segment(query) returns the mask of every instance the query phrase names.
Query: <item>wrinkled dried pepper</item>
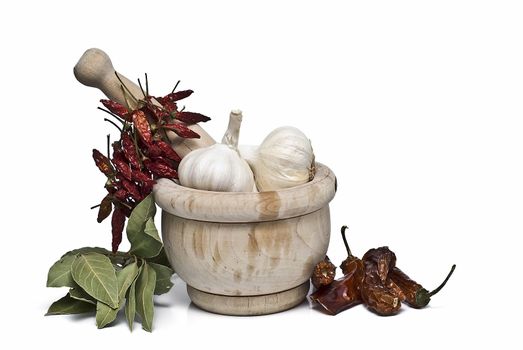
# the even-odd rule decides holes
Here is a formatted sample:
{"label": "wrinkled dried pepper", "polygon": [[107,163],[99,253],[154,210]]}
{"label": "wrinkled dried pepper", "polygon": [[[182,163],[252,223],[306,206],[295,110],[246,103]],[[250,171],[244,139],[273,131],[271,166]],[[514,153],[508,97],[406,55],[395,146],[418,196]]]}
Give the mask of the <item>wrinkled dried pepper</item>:
{"label": "wrinkled dried pepper", "polygon": [[181,111],[181,112],[176,113],[176,119],[188,124],[194,124],[200,122],[206,122],[211,119],[210,118],[202,114],[198,113]]}
{"label": "wrinkled dried pepper", "polygon": [[152,144],[152,135],[149,123],[145,114],[142,110],[137,110],[133,112],[132,117],[133,123],[140,137],[145,144]]}
{"label": "wrinkled dried pepper", "polygon": [[389,272],[395,266],[396,258],[395,254],[386,247],[371,249],[362,257],[365,267],[365,278],[361,287],[361,297],[368,309],[380,315],[385,316],[393,315],[397,313],[401,306],[401,295],[397,295],[397,290],[389,287]]}
{"label": "wrinkled dried pepper", "polygon": [[121,136],[121,140],[123,152],[128,162],[130,163],[133,168],[138,169],[141,167],[138,158],[137,150],[136,149],[135,144],[130,134],[126,133],[122,133]]}
{"label": "wrinkled dried pepper", "polygon": [[100,101],[109,111],[129,122],[133,121],[126,107],[119,103],[114,101],[105,99],[101,99]]}
{"label": "wrinkled dried pepper", "polygon": [[170,123],[172,124],[167,124],[163,125],[163,128],[174,131],[178,136],[185,138],[200,138],[200,136],[195,132],[190,129],[186,126],[180,123]]}
{"label": "wrinkled dried pepper", "polygon": [[327,255],[325,258],[317,264],[314,268],[311,279],[312,283],[315,288],[319,288],[323,286],[327,286],[334,281],[335,275],[336,266],[331,262]]}
{"label": "wrinkled dried pepper", "polygon": [[114,169],[110,161],[107,157],[97,150],[93,148],[92,155],[96,165],[102,173],[103,173],[108,177],[112,176],[114,173]]}
{"label": "wrinkled dried pepper", "polygon": [[100,204],[97,218],[97,222],[100,223],[104,220],[111,214],[112,210],[112,198],[110,194],[107,194],[103,199]]}
{"label": "wrinkled dried pepper", "polygon": [[414,308],[422,308],[428,305],[432,296],[438,293],[443,288],[454,272],[456,265],[453,265],[445,280],[434,290],[430,292],[413,280],[397,267],[394,267],[390,273],[390,278],[401,290],[405,296],[405,303]]}
{"label": "wrinkled dried pepper", "polygon": [[113,212],[111,223],[112,225],[112,252],[115,254],[122,240],[122,235],[125,223],[126,216],[123,210],[118,207],[117,206]]}

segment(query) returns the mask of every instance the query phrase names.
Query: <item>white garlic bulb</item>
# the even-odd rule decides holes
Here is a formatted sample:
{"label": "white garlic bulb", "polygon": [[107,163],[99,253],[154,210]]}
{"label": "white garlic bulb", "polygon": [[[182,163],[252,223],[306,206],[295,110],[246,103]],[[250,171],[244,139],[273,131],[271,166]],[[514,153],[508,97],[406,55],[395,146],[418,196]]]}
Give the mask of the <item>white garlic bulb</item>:
{"label": "white garlic bulb", "polygon": [[183,158],[179,165],[178,172],[180,184],[184,186],[203,190],[229,192],[251,192],[255,186],[253,173],[246,161],[239,155],[238,146],[239,132],[242,119],[242,113],[238,109],[230,113],[229,125],[221,143],[192,151]]}
{"label": "white garlic bulb", "polygon": [[255,177],[256,186],[259,191],[269,191],[293,187],[308,182],[314,177],[315,169],[315,159],[311,143],[304,133],[295,127],[285,126],[273,130],[264,140],[261,145],[255,148],[251,146],[241,146],[240,151],[241,155],[250,165]]}

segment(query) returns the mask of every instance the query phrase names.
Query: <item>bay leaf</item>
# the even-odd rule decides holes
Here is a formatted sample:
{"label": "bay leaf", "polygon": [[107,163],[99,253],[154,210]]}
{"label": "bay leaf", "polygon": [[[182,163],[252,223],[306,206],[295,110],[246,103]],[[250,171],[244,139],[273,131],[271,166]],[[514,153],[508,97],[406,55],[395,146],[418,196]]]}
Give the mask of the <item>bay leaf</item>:
{"label": "bay leaf", "polygon": [[47,282],[47,287],[74,287],[75,283],[72,277],[71,272],[71,267],[76,257],[75,255],[66,255],[59,260],[53,264],[48,273]]}
{"label": "bay leaf", "polygon": [[138,276],[139,270],[137,262],[133,262],[125,267],[121,270],[117,272],[118,291],[119,303],[122,307],[125,296],[131,284],[135,281]]}
{"label": "bay leaf", "polygon": [[[128,291],[125,311],[125,315],[130,329],[132,332],[133,326],[133,325],[136,313],[136,283],[137,279],[135,279],[132,283]],[[138,275],[139,275],[141,271],[141,266],[138,270]]]}
{"label": "bay leaf", "polygon": [[167,256],[165,249],[165,245],[160,251],[160,252],[157,256],[150,258],[147,259],[148,262],[150,262],[163,265],[173,269],[173,268],[168,259]]}
{"label": "bay leaf", "polygon": [[78,255],[71,267],[72,276],[75,282],[86,292],[97,300],[104,303],[112,308],[117,308],[119,303],[118,296],[118,285],[115,270],[110,260],[107,256],[97,253],[92,252]]}
{"label": "bay leaf", "polygon": [[156,271],[145,262],[144,262],[141,272],[136,283],[136,310],[142,321],[142,328],[147,331],[151,332],[154,313],[153,295],[156,283]]}
{"label": "bay leaf", "polygon": [[116,319],[119,310],[118,308],[114,309],[105,304],[105,303],[98,301],[96,304],[96,324],[99,329],[103,328],[104,327],[108,324],[112,322]]}
{"label": "bay leaf", "polygon": [[158,255],[163,247],[163,244],[160,238],[157,230],[154,223],[154,219],[152,217],[146,220],[143,230],[139,233],[137,233],[134,235],[128,236],[131,246],[130,253],[146,258],[150,258]]}
{"label": "bay leaf", "polygon": [[96,305],[96,300],[93,298],[77,285],[76,287],[70,289],[69,292],[69,296],[74,299],[82,301]]}
{"label": "bay leaf", "polygon": [[56,301],[50,306],[45,316],[52,315],[56,315],[79,314],[83,313],[92,312],[96,310],[95,305],[71,298],[68,294]]}
{"label": "bay leaf", "polygon": [[155,295],[160,295],[166,293],[170,290],[173,285],[171,278],[174,272],[171,268],[160,264],[152,263],[147,263],[156,271],[156,282],[154,292]]}
{"label": "bay leaf", "polygon": [[127,227],[126,230],[129,240],[142,233],[144,229],[146,221],[150,218],[154,217],[156,210],[156,206],[152,194],[150,194],[142,200],[132,211],[127,223]]}
{"label": "bay leaf", "polygon": [[68,252],[63,255],[62,258],[70,255],[74,256],[79,254],[90,253],[95,252],[93,253],[98,253],[104,255],[108,255],[112,253],[106,249],[99,247],[82,247],[84,248],[75,249]]}

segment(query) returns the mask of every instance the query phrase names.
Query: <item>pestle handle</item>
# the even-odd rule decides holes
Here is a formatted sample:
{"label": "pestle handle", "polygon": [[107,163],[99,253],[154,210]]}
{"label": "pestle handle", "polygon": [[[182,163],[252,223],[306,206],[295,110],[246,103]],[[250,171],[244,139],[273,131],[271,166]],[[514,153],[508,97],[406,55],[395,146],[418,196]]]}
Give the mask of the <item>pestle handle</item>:
{"label": "pestle handle", "polygon": [[[78,81],[84,85],[97,88],[103,92],[108,98],[124,105],[128,105],[125,100],[120,81],[118,79],[114,68],[110,58],[104,51],[96,48],[90,48],[80,58],[73,70],[75,76]],[[212,137],[202,128],[198,124],[187,126],[200,135],[200,139],[187,139],[181,138],[171,131],[167,133],[176,152],[183,157],[192,150],[209,146],[215,143]],[[140,87],[118,72],[118,75],[132,95],[139,99],[144,97]],[[137,106],[129,106],[133,108]]]}

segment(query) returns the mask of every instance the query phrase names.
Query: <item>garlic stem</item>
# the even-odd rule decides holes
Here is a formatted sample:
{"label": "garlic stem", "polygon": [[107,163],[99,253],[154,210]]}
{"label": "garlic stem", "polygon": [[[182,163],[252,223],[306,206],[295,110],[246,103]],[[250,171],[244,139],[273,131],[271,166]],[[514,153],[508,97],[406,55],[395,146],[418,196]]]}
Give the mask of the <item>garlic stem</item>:
{"label": "garlic stem", "polygon": [[228,126],[227,130],[222,139],[222,143],[227,145],[233,149],[238,150],[238,145],[240,128],[242,120],[242,110],[232,110],[230,113],[230,117]]}

